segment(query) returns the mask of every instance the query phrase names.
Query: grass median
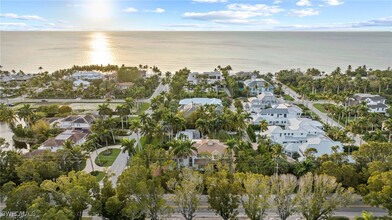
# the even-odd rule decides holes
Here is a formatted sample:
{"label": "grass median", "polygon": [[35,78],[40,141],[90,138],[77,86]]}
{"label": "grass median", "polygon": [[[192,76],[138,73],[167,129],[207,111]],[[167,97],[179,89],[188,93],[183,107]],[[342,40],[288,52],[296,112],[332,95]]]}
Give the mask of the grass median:
{"label": "grass median", "polygon": [[116,159],[119,154],[121,150],[122,149],[107,149],[99,154],[97,158],[96,157],[95,162],[98,166],[105,167],[111,166]]}

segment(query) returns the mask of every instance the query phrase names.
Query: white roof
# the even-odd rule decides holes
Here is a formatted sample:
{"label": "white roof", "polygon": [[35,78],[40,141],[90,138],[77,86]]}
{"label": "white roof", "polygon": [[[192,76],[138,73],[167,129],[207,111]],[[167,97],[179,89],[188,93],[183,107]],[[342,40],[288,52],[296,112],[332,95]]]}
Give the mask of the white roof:
{"label": "white roof", "polygon": [[201,105],[222,105],[222,103],[220,99],[212,98],[190,98],[186,99],[180,100],[179,104],[182,105],[194,104]]}
{"label": "white roof", "polygon": [[291,130],[295,130],[300,128],[314,130],[320,131],[322,129],[318,129],[324,126],[319,122],[311,119],[305,118],[291,118],[287,120],[289,121],[289,127]]}
{"label": "white roof", "polygon": [[332,154],[333,152],[331,148],[334,146],[339,146],[341,151],[343,147],[343,146],[341,142],[331,140],[331,139],[325,136],[321,136],[323,137],[316,137],[308,138],[308,142],[307,143],[303,143],[299,145],[299,149],[303,152],[310,148],[313,148],[317,150],[317,153],[314,155],[318,157],[323,155],[324,154]]}

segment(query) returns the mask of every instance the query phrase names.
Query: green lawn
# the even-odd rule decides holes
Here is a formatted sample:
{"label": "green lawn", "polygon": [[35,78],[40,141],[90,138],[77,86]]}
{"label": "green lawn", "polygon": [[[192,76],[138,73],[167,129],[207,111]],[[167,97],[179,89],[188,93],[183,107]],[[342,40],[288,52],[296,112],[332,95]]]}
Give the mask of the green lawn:
{"label": "green lawn", "polygon": [[323,113],[327,113],[327,110],[325,108],[325,104],[316,103],[315,105],[314,103],[314,107]]}
{"label": "green lawn", "polygon": [[143,102],[143,104],[142,102],[139,110],[138,110],[136,114],[138,114],[138,115],[142,113],[147,110],[150,106],[150,103],[147,103]]}
{"label": "green lawn", "polygon": [[294,101],[294,97],[293,99],[290,95],[284,94],[286,95],[283,95],[284,100],[290,101]]}
{"label": "green lawn", "polygon": [[[95,158],[95,163],[100,166],[105,167],[111,166],[119,154],[121,150],[122,149],[109,149],[100,153],[96,159]],[[111,154],[107,155],[104,155],[109,152],[107,151],[111,151]],[[99,162],[100,160],[101,164]]]}

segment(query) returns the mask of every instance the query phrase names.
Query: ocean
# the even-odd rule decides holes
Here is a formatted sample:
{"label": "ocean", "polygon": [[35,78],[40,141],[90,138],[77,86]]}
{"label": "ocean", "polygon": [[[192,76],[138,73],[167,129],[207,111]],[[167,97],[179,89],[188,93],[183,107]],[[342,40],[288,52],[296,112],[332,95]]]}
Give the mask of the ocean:
{"label": "ocean", "polygon": [[385,69],[392,65],[392,32],[386,32],[142,32],[138,31],[130,32],[10,32],[0,31],[1,48],[0,53],[0,64],[3,70],[22,70],[27,73],[37,73],[39,66],[50,72],[59,69],[72,67],[74,65],[103,64],[114,64],[132,66],[140,64],[159,67],[163,71],[174,71],[186,66],[193,71],[210,71],[219,65],[223,66],[231,65],[234,71],[249,71],[258,70],[262,73],[273,72],[283,69],[300,68],[304,70],[310,67],[318,68],[327,73],[339,66],[344,70],[350,64],[354,68],[360,65],[365,65],[370,68],[375,68]]}

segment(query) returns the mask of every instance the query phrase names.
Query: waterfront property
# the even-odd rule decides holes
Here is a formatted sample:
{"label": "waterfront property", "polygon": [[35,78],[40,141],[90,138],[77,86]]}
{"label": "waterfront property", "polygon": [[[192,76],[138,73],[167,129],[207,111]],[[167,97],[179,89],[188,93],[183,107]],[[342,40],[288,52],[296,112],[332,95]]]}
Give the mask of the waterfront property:
{"label": "waterfront property", "polygon": [[0,83],[9,84],[7,83],[16,82],[18,84],[29,81],[34,76],[31,74],[27,74],[20,72],[19,72],[15,74],[5,75],[1,75],[0,78]]}
{"label": "waterfront property", "polygon": [[193,85],[186,88],[190,91],[194,90],[192,86],[201,85],[211,85],[213,86],[213,90],[217,91],[221,89],[220,84],[222,83],[224,78],[223,77],[222,73],[220,72],[214,71],[216,72],[205,72],[201,73],[195,72],[189,73],[188,78],[187,76],[187,81],[189,85]]}
{"label": "waterfront property", "polygon": [[248,88],[249,92],[249,95],[253,95],[253,96],[268,92],[272,93],[274,92],[274,88],[271,84],[260,78],[256,78],[255,76],[252,76],[252,78],[244,81],[244,88]]}
{"label": "waterfront property", "polygon": [[73,145],[73,146],[82,144],[87,140],[88,132],[86,132],[79,130],[66,130],[61,133],[55,137],[51,138],[50,138],[43,143],[42,143],[40,147],[37,148],[40,150],[47,150],[56,151],[60,149],[63,149],[63,143],[67,141],[71,141]]}
{"label": "waterfront property", "polygon": [[354,105],[359,104],[365,102],[370,112],[381,113],[386,113],[386,111],[389,107],[389,106],[385,104],[386,100],[385,98],[379,95],[375,95],[359,93],[354,95],[346,102],[350,105]]}

